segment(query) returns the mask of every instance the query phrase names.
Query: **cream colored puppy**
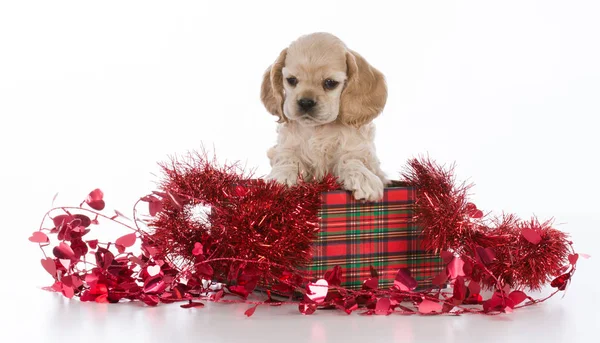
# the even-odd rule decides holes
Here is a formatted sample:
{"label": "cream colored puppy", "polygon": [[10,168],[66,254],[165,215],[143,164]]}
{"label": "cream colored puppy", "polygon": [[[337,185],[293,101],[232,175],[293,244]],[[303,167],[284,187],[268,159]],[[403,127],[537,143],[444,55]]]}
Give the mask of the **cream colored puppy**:
{"label": "cream colored puppy", "polygon": [[374,140],[375,129],[372,120],[380,114],[384,107],[387,97],[386,83],[382,74],[357,53],[347,48],[341,40],[329,33],[314,33],[299,38],[281,52],[278,58],[265,72],[261,90],[261,99],[268,111],[279,118],[278,137],[277,143],[268,153],[272,169],[267,178],[289,185],[295,184],[300,174],[305,180],[314,179],[318,180],[329,173],[335,175],[345,189],[351,191],[356,199],[374,201],[381,200],[387,179],[380,167],[380,162],[376,155]]}

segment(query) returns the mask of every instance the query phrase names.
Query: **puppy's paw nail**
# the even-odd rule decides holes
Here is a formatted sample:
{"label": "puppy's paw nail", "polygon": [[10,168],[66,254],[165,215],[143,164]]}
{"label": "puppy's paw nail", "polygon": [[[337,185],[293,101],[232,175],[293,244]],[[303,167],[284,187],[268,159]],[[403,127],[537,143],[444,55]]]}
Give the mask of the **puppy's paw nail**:
{"label": "puppy's paw nail", "polygon": [[377,177],[369,178],[367,177],[357,188],[353,190],[353,195],[356,200],[365,200],[370,202],[374,202],[382,200],[384,192],[384,185],[382,181]]}

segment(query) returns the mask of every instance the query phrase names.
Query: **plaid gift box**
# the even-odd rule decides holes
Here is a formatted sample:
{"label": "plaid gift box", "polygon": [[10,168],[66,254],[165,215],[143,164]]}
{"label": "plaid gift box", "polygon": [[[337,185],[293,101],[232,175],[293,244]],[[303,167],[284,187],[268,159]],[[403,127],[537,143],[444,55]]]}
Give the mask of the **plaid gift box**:
{"label": "plaid gift box", "polygon": [[342,269],[342,286],[355,289],[361,287],[364,280],[370,278],[370,266],[374,267],[379,274],[379,287],[388,287],[393,285],[397,271],[401,268],[408,268],[418,284],[418,288],[430,287],[432,279],[442,271],[444,266],[439,255],[424,251],[421,246],[421,230],[413,220],[415,196],[415,189],[400,183],[396,183],[384,190],[384,197],[380,202],[368,203],[355,201],[350,192],[341,190],[322,193],[322,203],[319,213],[320,228],[317,239],[313,246],[313,263],[306,269],[314,279],[322,278],[325,272],[338,264]]}

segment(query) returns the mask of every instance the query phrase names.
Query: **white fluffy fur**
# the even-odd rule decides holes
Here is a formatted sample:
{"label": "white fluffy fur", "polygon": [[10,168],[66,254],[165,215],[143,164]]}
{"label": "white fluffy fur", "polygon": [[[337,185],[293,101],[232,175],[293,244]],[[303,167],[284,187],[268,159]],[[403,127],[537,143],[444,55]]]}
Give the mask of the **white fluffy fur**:
{"label": "white fluffy fur", "polygon": [[[357,53],[348,49],[337,37],[323,32],[301,37],[281,53],[277,60],[265,73],[261,94],[263,102],[269,111],[280,118],[277,144],[267,152],[272,168],[268,178],[289,185],[294,185],[301,174],[305,180],[320,179],[329,173],[337,177],[344,188],[352,192],[355,198],[370,201],[381,200],[385,186],[388,181],[380,166],[374,143],[375,129],[371,120],[380,113],[385,103],[387,92],[383,75],[369,64]],[[307,97],[317,100],[317,105],[309,116],[298,107],[297,100]],[[325,89],[323,85],[326,79],[339,81],[337,89]],[[297,77],[298,85],[291,85],[285,80],[290,77]]]}
{"label": "white fluffy fur", "polygon": [[272,168],[269,178],[290,185],[295,184],[300,174],[306,179],[316,178],[317,180],[330,173],[338,177],[344,188],[353,192],[355,198],[376,201],[381,199],[387,179],[380,167],[379,161],[376,155],[374,140],[375,129],[373,124],[364,125],[357,129],[338,123],[312,127],[303,126],[295,122],[291,122],[280,125],[277,145],[270,149],[268,153]]}

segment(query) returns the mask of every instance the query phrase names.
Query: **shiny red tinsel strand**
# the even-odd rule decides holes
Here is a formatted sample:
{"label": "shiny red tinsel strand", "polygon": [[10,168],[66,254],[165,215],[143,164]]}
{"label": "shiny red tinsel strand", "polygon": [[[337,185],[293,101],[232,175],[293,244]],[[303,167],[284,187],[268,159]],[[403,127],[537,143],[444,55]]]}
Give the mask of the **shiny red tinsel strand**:
{"label": "shiny red tinsel strand", "polygon": [[[489,219],[468,200],[467,192],[471,186],[455,182],[452,168],[446,169],[427,159],[411,159],[403,176],[406,181],[417,188],[416,219],[423,228],[426,249],[440,252],[447,266],[446,270],[432,281],[436,286],[451,285],[449,290],[438,288],[416,291],[416,283],[407,269],[399,270],[393,288],[380,290],[375,272],[359,291],[340,287],[342,269],[337,267],[329,271],[319,281],[306,279],[302,269],[310,260],[310,246],[318,226],[317,215],[321,193],[338,187],[334,178],[328,177],[320,182],[300,182],[299,186],[289,187],[253,178],[236,165],[219,166],[204,154],[196,153],[161,166],[165,175],[159,191],[141,198],[134,207],[133,225],[118,211],[113,217],[102,212],[105,206],[101,190],[94,190],[79,207],[55,207],[45,215],[41,227],[28,239],[40,245],[44,254],[41,265],[56,280],[49,290],[61,292],[67,297],[79,297],[82,301],[117,302],[123,299],[142,301],[150,306],[185,300],[184,308],[203,307],[201,300],[229,303],[244,302],[253,305],[245,313],[250,317],[259,305],[297,304],[301,314],[312,314],[319,308],[335,308],[350,313],[362,308],[363,314],[453,314],[472,313],[495,314],[538,303],[565,289],[575,271],[578,258],[565,234],[553,228],[550,222],[524,221],[511,214]],[[101,221],[111,221],[133,231],[111,242],[83,239]],[[527,289],[540,289],[548,283],[557,290],[546,298],[534,299],[523,292]],[[260,288],[266,292],[268,300],[250,300],[250,293]],[[140,203],[148,203],[149,217],[138,219],[137,207]],[[130,251],[136,241],[141,241],[141,255]],[[209,209],[199,218],[194,212],[199,205]],[[44,229],[43,225],[47,218],[52,219],[53,229]],[[483,300],[481,288],[492,290],[490,297]],[[44,248],[52,246],[52,255],[46,255]],[[288,296],[287,302],[277,298],[275,294]],[[50,244],[50,237],[57,239],[57,244]]]}

